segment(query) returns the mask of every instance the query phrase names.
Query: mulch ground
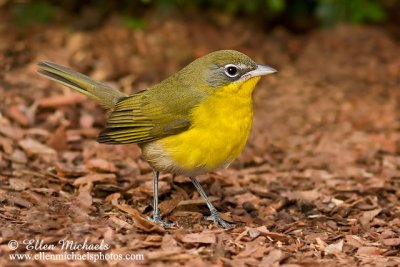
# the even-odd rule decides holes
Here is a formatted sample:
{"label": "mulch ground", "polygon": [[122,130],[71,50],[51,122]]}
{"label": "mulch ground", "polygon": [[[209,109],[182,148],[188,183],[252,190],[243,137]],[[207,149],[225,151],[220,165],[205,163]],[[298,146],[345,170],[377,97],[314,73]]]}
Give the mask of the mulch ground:
{"label": "mulch ground", "polygon": [[[144,31],[123,28],[114,17],[98,29],[86,32],[59,25],[36,25],[24,30],[16,28],[4,15],[0,30],[0,266],[104,265],[201,266],[398,266],[400,262],[400,172],[400,45],[381,27],[341,26],[328,30],[318,30],[302,35],[292,35],[281,28],[265,33],[252,24],[222,17],[210,22],[199,19],[170,19],[166,21],[150,18]],[[227,48],[242,51],[261,63],[268,64],[279,70],[279,74],[263,78],[254,95],[254,125],[247,147],[238,160],[227,168],[198,178],[226,220],[237,223],[234,229],[224,230],[201,218],[209,212],[188,178],[162,174],[160,184],[161,213],[168,220],[176,223],[177,228],[165,230],[145,220],[152,214],[152,187],[151,168],[140,157],[140,149],[135,145],[118,146],[97,144],[95,139],[105,122],[106,114],[97,104],[38,75],[36,65],[39,60],[48,60],[69,66],[96,79],[106,81],[126,92],[133,93],[158,82],[196,58],[212,51]],[[55,244],[62,239],[99,244],[102,239],[111,246],[107,253],[144,253],[145,260],[131,262],[107,261],[92,262],[42,261],[9,261],[8,240],[31,240],[42,240],[47,244]],[[18,253],[37,253],[19,248]]]}

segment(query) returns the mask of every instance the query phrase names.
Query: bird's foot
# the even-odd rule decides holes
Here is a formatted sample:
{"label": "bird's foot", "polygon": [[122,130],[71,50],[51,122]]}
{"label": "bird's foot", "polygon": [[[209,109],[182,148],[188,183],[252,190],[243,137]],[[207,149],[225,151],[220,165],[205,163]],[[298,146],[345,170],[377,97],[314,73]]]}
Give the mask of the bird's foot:
{"label": "bird's foot", "polygon": [[171,223],[163,221],[161,216],[159,212],[159,211],[154,213],[153,218],[149,217],[147,217],[147,220],[159,225],[164,228],[166,229],[168,228],[172,228],[174,227],[174,223]]}
{"label": "bird's foot", "polygon": [[207,220],[212,221],[216,224],[219,225],[221,225],[223,228],[228,229],[233,228],[234,226],[234,224],[229,223],[222,219],[217,211],[211,211],[211,215],[204,218]]}

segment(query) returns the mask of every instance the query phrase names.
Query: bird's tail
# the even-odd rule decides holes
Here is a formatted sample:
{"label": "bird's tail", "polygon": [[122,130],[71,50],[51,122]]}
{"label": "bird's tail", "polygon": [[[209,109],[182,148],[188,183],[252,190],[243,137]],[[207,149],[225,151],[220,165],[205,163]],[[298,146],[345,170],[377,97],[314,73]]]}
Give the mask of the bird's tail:
{"label": "bird's tail", "polygon": [[43,75],[72,89],[81,93],[95,100],[100,104],[107,109],[113,109],[114,105],[122,98],[127,97],[127,95],[103,83],[97,82],[82,74],[70,69],[56,64],[51,62],[43,61],[38,63],[39,68],[38,72]]}

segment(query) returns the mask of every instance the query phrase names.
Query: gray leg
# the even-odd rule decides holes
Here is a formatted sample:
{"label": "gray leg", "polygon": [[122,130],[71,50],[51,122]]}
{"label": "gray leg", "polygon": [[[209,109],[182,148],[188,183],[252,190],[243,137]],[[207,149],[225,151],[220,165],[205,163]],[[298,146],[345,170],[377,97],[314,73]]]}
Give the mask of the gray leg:
{"label": "gray leg", "polygon": [[160,212],[158,206],[158,185],[159,175],[159,171],[153,170],[153,195],[154,193],[153,200],[153,218],[149,218],[147,219],[158,224],[166,228],[169,228],[173,226],[173,224],[171,223],[164,222],[161,217]]}
{"label": "gray leg", "polygon": [[208,217],[206,217],[207,220],[211,220],[214,221],[215,224],[219,224],[220,225],[224,228],[230,228],[234,226],[225,221],[221,218],[220,217],[217,210],[216,209],[209,200],[205,192],[200,184],[195,177],[190,177],[191,180],[193,184],[199,193],[203,198],[207,205],[210,211],[211,215]]}
{"label": "gray leg", "polygon": [[156,221],[161,221],[161,217],[160,212],[158,206],[158,190],[159,172],[154,170],[153,171],[153,220]]}

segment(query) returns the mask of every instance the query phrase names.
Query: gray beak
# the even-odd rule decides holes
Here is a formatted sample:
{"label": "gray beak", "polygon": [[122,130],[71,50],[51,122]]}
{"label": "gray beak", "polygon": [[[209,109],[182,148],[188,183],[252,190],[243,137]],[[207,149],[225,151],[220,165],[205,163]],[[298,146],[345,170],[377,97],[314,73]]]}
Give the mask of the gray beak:
{"label": "gray beak", "polygon": [[250,71],[243,75],[239,81],[247,80],[254,77],[262,76],[270,74],[275,73],[278,71],[273,68],[265,65],[257,65],[257,68],[254,70]]}
{"label": "gray beak", "polygon": [[262,76],[274,73],[275,73],[278,71],[273,68],[269,66],[263,65],[257,65],[257,68],[249,73],[253,77],[258,76]]}
{"label": "gray beak", "polygon": [[257,65],[257,68],[242,75],[238,82],[244,81],[252,78],[266,75],[270,74],[275,73],[278,71],[273,68],[265,65]]}

